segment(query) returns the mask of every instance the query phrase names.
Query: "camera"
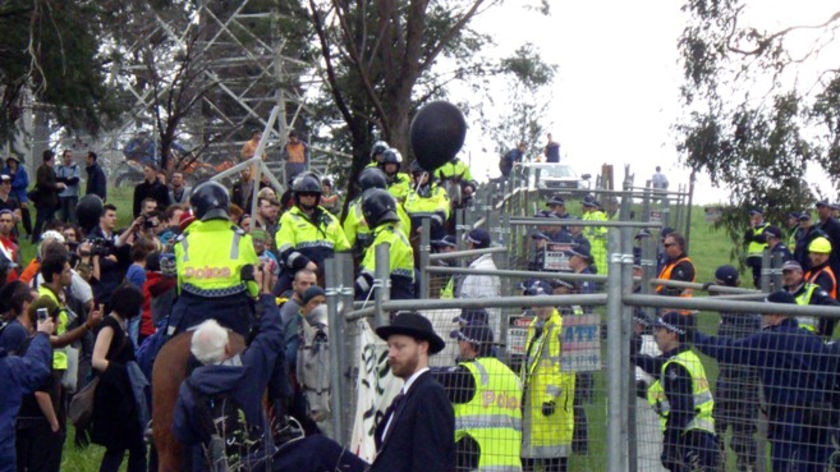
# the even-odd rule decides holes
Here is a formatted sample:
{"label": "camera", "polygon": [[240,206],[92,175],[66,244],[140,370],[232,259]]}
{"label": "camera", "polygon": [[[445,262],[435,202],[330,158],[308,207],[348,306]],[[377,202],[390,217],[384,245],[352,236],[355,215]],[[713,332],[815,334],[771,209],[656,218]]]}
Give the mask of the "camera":
{"label": "camera", "polygon": [[39,308],[36,310],[38,322],[42,322],[47,320],[49,316],[48,309],[46,308]]}
{"label": "camera", "polygon": [[90,244],[90,256],[107,256],[113,253],[115,247],[114,243],[110,240],[104,238],[96,237],[90,237],[83,240]]}

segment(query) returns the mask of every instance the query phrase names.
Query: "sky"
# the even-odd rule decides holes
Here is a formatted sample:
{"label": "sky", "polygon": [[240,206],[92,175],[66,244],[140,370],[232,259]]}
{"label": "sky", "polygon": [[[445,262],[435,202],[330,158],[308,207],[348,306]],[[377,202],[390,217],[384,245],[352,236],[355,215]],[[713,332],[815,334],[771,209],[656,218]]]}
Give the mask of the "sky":
{"label": "sky", "polygon": [[[579,2],[550,1],[551,15],[546,17],[524,10],[519,2],[507,2],[482,14],[473,25],[480,31],[493,32],[499,54],[508,54],[525,42],[531,42],[539,48],[544,60],[558,66],[545,127],[561,145],[561,161],[571,164],[579,173],[599,174],[601,164],[613,164],[618,186],[624,174],[624,166],[629,164],[637,185],[644,185],[659,164],[674,187],[679,184],[688,185],[689,171],[680,164],[673,127],[683,112],[679,95],[682,73],[676,44],[687,18],[680,10],[681,1],[655,0],[645,2],[601,1]],[[747,11],[754,24],[772,29],[798,22],[811,23],[826,20],[829,10],[836,9],[832,2],[809,0],[794,2],[779,0],[763,0],[750,3],[761,7]],[[498,175],[498,156],[482,152],[482,148],[493,151],[477,129],[470,128],[465,149],[475,176]],[[693,201],[702,204],[726,202],[726,192],[712,187],[707,176],[699,175]]]}

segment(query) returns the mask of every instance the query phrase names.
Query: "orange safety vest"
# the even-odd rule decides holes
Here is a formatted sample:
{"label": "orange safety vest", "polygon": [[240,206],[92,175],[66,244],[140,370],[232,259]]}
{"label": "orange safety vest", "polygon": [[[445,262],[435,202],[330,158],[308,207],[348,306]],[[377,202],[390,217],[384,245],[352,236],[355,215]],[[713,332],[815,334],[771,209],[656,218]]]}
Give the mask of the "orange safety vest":
{"label": "orange safety vest", "polygon": [[814,273],[810,270],[806,273],[804,278],[809,282],[816,284],[816,280],[820,274],[824,272],[827,273],[832,281],[832,290],[828,293],[832,298],[836,300],[838,294],[837,279],[833,271],[830,266],[827,265],[819,271]]}
{"label": "orange safety vest", "polygon": [[[691,259],[687,257],[683,257],[675,261],[664,266],[659,274],[657,278],[666,280],[670,279],[673,269],[682,262],[686,261],[691,263]],[[682,297],[691,297],[694,290],[687,288],[683,289],[679,296]],[[664,285],[659,285],[656,289],[656,293],[661,293],[665,287]],[[694,277],[691,282],[694,282],[696,278],[696,272]]]}

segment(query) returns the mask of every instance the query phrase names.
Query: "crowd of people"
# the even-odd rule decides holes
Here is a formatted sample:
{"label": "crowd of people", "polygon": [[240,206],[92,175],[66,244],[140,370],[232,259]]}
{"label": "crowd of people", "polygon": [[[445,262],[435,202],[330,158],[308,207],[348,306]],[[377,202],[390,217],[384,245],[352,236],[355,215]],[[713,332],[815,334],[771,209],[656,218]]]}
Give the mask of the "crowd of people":
{"label": "crowd of people", "polygon": [[[522,354],[513,369],[500,360],[497,341],[505,327],[499,309],[463,310],[449,335],[458,346],[457,366],[429,369],[429,358],[446,346],[427,318],[416,312],[401,312],[375,331],[387,344],[391,374],[406,381],[373,431],[378,453],[370,465],[322,435],[330,409],[323,380],[328,363],[317,355],[326,335],[324,263],[337,252],[352,252],[356,261],[355,299],[370,300],[375,286],[375,248],[388,243],[391,299],[413,299],[419,296],[416,244],[425,221],[429,223],[433,251],[476,250],[466,267],[477,272],[441,278],[439,297],[486,299],[504,296],[491,254],[492,236],[484,228],[474,228],[457,242],[452,210],[469,203],[477,188],[467,165],[458,158],[431,172],[414,161],[404,173],[401,153],[384,142],[374,144],[370,162],[354,182],[359,194],[340,221],[331,182],[305,170],[305,145],[293,140],[296,155],[288,190],[279,195],[246,166],[230,189],[212,180],[189,187],[182,173],[166,174],[147,161],[143,181],[134,188],[131,224],[118,230],[116,206],[108,202],[105,176],[93,151],[86,154],[84,176],[68,150],[58,165],[51,150],[44,153],[33,190],[18,159],[10,156],[0,176],[0,297],[5,322],[0,333],[0,378],[6,393],[0,403],[0,470],[59,470],[68,426],[68,404],[92,381],[96,382],[92,414],[75,424],[77,445],[91,441],[105,448],[100,471],[117,470],[128,454],[128,471],[155,470],[162,458],[145,446],[150,429],[167,428],[192,452],[181,458],[184,470],[226,469],[419,471],[482,470],[565,471],[571,455],[590,453],[585,403],[592,400],[592,374],[562,369],[563,319],[592,312],[581,306],[531,306]],[[773,470],[820,470],[829,460],[833,418],[833,405],[837,354],[829,340],[836,324],[831,319],[772,315],[760,317],[722,313],[718,337],[698,333],[693,313],[666,310],[653,319],[640,315],[632,357],[639,367],[639,390],[660,429],[658,465],[670,470],[715,470],[722,462],[720,441],[729,426],[738,470],[756,470],[755,427],[761,387],[771,430]],[[810,224],[810,213],[791,215],[787,238],[755,209],[744,241],[747,264],[760,274],[764,250],[774,254],[783,282],[768,299],[771,303],[837,305],[836,264],[840,263],[840,226],[826,201],[817,203],[818,224]],[[580,278],[567,282],[557,273],[606,274],[606,228],[598,223],[612,218],[593,194],[582,198],[579,217],[571,215],[562,195],[552,195],[525,242],[531,251],[530,269],[547,273],[520,285],[523,295],[586,294],[601,290],[601,284]],[[149,385],[158,351],[184,332],[189,337],[190,366],[178,390],[171,425],[153,424]],[[695,283],[696,270],[682,235],[666,227],[658,236],[659,279]],[[712,389],[692,345],[722,363],[717,385]],[[738,286],[737,269],[724,265],[715,272],[716,285]],[[655,288],[661,296],[691,297],[693,289],[664,283]],[[23,261],[18,244],[25,238],[37,242],[37,256]],[[259,134],[242,154],[256,154]],[[545,155],[560,156],[550,137]],[[35,226],[30,225],[29,201],[36,207]],[[641,243],[654,235],[644,230],[636,238]],[[266,391],[268,410],[259,407]]]}

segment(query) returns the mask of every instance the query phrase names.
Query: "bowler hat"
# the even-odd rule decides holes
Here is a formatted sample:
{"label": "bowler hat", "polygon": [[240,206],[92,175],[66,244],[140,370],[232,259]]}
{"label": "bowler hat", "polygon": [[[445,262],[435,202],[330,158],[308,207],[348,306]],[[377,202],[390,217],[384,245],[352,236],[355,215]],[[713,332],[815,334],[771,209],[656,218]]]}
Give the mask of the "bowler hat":
{"label": "bowler hat", "polygon": [[439,352],[444,349],[445,345],[444,341],[434,330],[431,323],[427,318],[416,312],[404,311],[396,314],[390,325],[377,327],[375,331],[379,337],[387,341],[390,336],[398,334],[405,335],[421,340],[429,342],[429,353],[434,354]]}

